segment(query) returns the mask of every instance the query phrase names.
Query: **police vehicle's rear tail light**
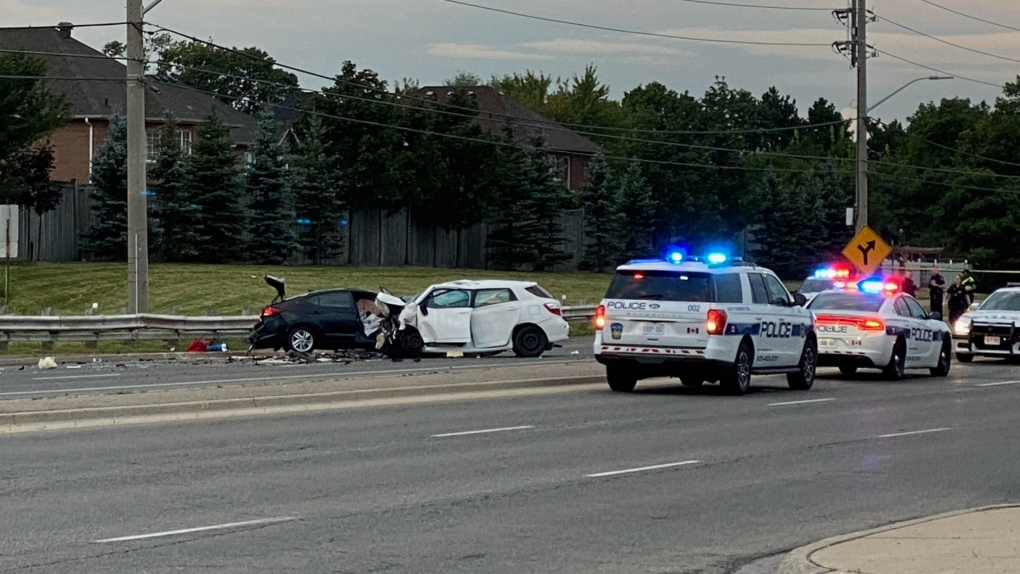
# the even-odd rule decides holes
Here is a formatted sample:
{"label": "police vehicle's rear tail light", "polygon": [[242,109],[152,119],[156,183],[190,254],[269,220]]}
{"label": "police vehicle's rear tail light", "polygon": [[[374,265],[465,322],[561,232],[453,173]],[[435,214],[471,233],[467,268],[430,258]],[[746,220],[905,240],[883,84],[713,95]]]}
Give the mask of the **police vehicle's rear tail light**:
{"label": "police vehicle's rear tail light", "polygon": [[604,305],[599,305],[596,310],[594,321],[594,325],[597,330],[601,330],[605,327],[606,321],[605,317],[606,309]]}
{"label": "police vehicle's rear tail light", "polygon": [[721,335],[724,333],[727,319],[726,313],[721,310],[717,310],[713,309],[708,311],[706,323],[706,330],[709,335]]}
{"label": "police vehicle's rear tail light", "polygon": [[816,324],[821,325],[840,325],[851,326],[863,331],[881,331],[885,330],[885,324],[879,319],[837,316],[829,315],[816,315]]}
{"label": "police vehicle's rear tail light", "polygon": [[547,303],[543,306],[551,313],[558,316],[562,315],[561,309],[558,303]]}
{"label": "police vehicle's rear tail light", "polygon": [[858,326],[861,330],[868,331],[884,331],[885,327],[884,323],[878,319],[866,319],[860,322]]}

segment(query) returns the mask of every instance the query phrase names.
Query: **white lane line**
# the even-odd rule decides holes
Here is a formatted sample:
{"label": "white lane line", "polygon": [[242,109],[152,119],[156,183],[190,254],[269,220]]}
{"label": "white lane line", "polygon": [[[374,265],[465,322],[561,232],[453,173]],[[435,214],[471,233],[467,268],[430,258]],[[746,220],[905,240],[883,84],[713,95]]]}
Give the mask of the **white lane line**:
{"label": "white lane line", "polygon": [[783,406],[796,405],[816,403],[828,402],[838,400],[834,398],[824,398],[822,399],[816,399],[796,401],[773,403],[766,405],[771,407],[774,406]]}
{"label": "white lane line", "polygon": [[382,375],[416,373],[440,373],[453,370],[476,370],[496,367],[503,368],[519,368],[538,365],[561,365],[580,364],[587,361],[581,360],[567,360],[555,362],[533,362],[514,364],[491,363],[480,365],[442,367],[411,369],[350,372],[339,371],[331,373],[311,373],[299,375],[275,376],[193,381],[166,383],[144,384],[81,388],[70,388],[24,391],[2,392],[0,396],[16,396],[65,393],[72,392],[87,392],[174,387],[257,382],[264,382],[305,379],[332,378],[348,378],[369,375]]}
{"label": "white lane line", "polygon": [[33,380],[38,381],[61,380],[86,379],[93,378],[99,378],[118,377],[122,376],[121,374],[113,373],[107,374],[82,375],[64,376],[40,377],[33,378]]}
{"label": "white lane line", "polygon": [[128,536],[98,540],[93,541],[93,543],[112,543],[141,540],[217,530],[266,525],[287,522],[297,520],[297,517],[279,517],[275,518],[262,519],[194,528],[146,534]]}
{"label": "white lane line", "polygon": [[937,428],[935,429],[930,429],[915,431],[879,435],[873,438],[879,439],[900,437],[933,433],[942,432],[952,430],[951,428]]}
{"label": "white lane line", "polygon": [[692,465],[701,463],[697,460],[689,460],[680,462],[663,464],[636,468],[585,475],[589,478],[594,478],[618,475],[641,472],[676,467]]}
{"label": "white lane line", "polygon": [[991,387],[1011,385],[1015,385],[1020,384],[1020,381],[1005,381],[1003,382],[986,383],[977,385],[979,387]]}
{"label": "white lane line", "polygon": [[536,427],[530,425],[521,426],[488,429],[469,431],[457,432],[431,435],[431,438],[437,438],[454,437],[481,434],[502,432],[519,430],[532,429]]}

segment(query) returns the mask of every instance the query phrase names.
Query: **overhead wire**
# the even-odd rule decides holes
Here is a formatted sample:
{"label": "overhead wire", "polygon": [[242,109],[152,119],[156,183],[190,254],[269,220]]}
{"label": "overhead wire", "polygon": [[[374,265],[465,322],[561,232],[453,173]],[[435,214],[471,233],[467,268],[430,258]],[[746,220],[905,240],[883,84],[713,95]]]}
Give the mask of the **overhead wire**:
{"label": "overhead wire", "polygon": [[788,11],[818,11],[831,12],[831,8],[825,7],[808,7],[794,6],[772,5],[754,4],[731,2],[725,2],[713,0],[679,0],[679,1],[691,3],[729,7],[734,7],[756,9],[766,9]]}
{"label": "overhead wire", "polygon": [[907,26],[894,21],[886,17],[882,16],[878,19],[910,32],[928,38],[946,45],[970,52],[1002,60],[1016,63],[1020,63],[1020,59],[1013,58],[973,48],[952,42],[931,34]]}
{"label": "overhead wire", "polygon": [[129,23],[125,21],[118,22],[107,22],[95,23],[75,24],[71,23],[67,26],[55,25],[23,26],[15,26],[11,27],[7,26],[2,27],[5,30],[17,30],[21,31],[30,30],[49,30],[62,28],[64,27],[73,29],[78,28],[108,27],[113,26],[123,26]]}
{"label": "overhead wire", "polygon": [[1014,31],[1020,31],[1020,27],[1016,27],[975,16],[959,11],[952,9],[929,0],[920,0],[921,2],[957,15],[976,21]]}
{"label": "overhead wire", "polygon": [[0,53],[23,54],[33,56],[56,57],[91,59],[99,59],[106,60],[110,59],[119,60],[127,60],[127,57],[117,56],[109,56],[102,54],[81,54],[41,51],[33,51],[18,49],[0,48]]}
{"label": "overhead wire", "polygon": [[771,42],[714,38],[694,37],[625,29],[573,21],[508,10],[466,2],[462,0],[440,0],[448,3],[523,18],[571,26],[625,34],[678,40],[700,42],[726,44],[776,46],[805,46],[830,48],[831,44],[796,42]]}
{"label": "overhead wire", "polygon": [[975,83],[998,88],[1002,88],[1002,84],[998,84],[991,82],[981,80],[941,69],[914,61],[897,55],[886,50],[877,50],[878,53],[892,58],[899,61],[924,69],[938,73],[951,76],[955,78]]}

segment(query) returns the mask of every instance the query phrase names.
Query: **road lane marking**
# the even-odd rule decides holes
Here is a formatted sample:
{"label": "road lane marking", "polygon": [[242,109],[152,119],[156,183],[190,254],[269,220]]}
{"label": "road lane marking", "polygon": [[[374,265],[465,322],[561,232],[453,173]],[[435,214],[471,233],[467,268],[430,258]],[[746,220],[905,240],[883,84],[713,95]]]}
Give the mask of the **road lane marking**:
{"label": "road lane marking", "polygon": [[946,427],[948,428],[941,428],[895,433],[880,435],[873,438],[879,439],[899,437],[917,435],[941,432],[952,430],[953,429]]}
{"label": "road lane marking", "polygon": [[297,520],[297,517],[280,517],[278,518],[271,518],[201,527],[162,532],[121,537],[98,540],[92,541],[99,544],[133,541],[187,534],[210,531],[244,527],[261,526]]}
{"label": "road lane marking", "polygon": [[79,375],[64,376],[38,377],[33,378],[33,380],[38,381],[61,380],[86,379],[93,378],[98,378],[119,377],[123,375],[117,373],[111,373],[107,374]]}
{"label": "road lane marking", "polygon": [[431,438],[437,438],[454,437],[481,434],[502,432],[519,430],[532,429],[536,427],[530,425],[526,425],[524,426],[507,427],[499,428],[478,430],[448,433],[431,435]]}
{"label": "road lane marking", "polygon": [[1020,384],[1020,381],[1005,381],[1003,382],[986,383],[977,385],[979,387],[991,387],[1011,385],[1015,385]]}
{"label": "road lane marking", "polygon": [[783,406],[796,405],[816,403],[828,402],[838,400],[834,398],[824,398],[822,399],[816,399],[796,401],[783,402],[775,403],[768,404],[767,406]]}
{"label": "road lane marking", "polygon": [[0,396],[18,396],[76,392],[116,391],[120,390],[161,388],[255,382],[265,382],[289,380],[332,378],[342,379],[367,375],[383,375],[417,373],[441,373],[453,370],[477,370],[491,368],[519,368],[540,365],[561,365],[584,364],[586,360],[566,360],[568,361],[532,362],[520,364],[507,364],[491,363],[480,365],[470,365],[428,368],[353,372],[313,373],[298,375],[275,376],[177,382],[80,388],[69,388],[3,392]]}
{"label": "road lane marking", "polygon": [[689,460],[680,462],[663,464],[629,469],[614,471],[592,474],[586,475],[587,478],[595,478],[641,472],[676,467],[692,465],[701,463],[697,460]]}

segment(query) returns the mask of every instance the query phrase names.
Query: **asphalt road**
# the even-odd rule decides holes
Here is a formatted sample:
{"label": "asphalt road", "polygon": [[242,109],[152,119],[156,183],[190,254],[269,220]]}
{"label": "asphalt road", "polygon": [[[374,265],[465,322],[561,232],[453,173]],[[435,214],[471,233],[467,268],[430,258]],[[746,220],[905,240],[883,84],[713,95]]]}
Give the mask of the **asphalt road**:
{"label": "asphalt road", "polygon": [[836,534],[963,507],[1017,501],[1020,496],[1020,432],[1016,424],[1020,374],[1014,365],[985,363],[955,366],[949,379],[918,377],[891,384],[870,376],[844,377],[827,372],[811,392],[791,392],[778,376],[756,380],[773,385],[736,399],[716,390],[642,385],[634,395],[613,394],[599,384],[564,392],[418,405],[406,404],[308,414],[12,435],[2,438],[0,571],[33,573],[330,572],[728,573],[753,560]]}
{"label": "asphalt road", "polygon": [[553,349],[539,359],[520,359],[509,353],[486,358],[427,358],[417,362],[409,360],[397,362],[385,358],[354,360],[350,363],[280,364],[245,360],[228,363],[228,357],[242,357],[242,354],[196,355],[194,359],[185,361],[140,361],[120,362],[114,357],[107,357],[101,362],[71,365],[49,370],[41,370],[36,367],[8,367],[0,369],[0,400],[77,395],[111,394],[175,388],[196,388],[241,385],[249,386],[340,377],[365,377],[437,372],[497,366],[501,367],[561,363],[568,361],[592,360],[592,338],[569,339],[562,347]]}

